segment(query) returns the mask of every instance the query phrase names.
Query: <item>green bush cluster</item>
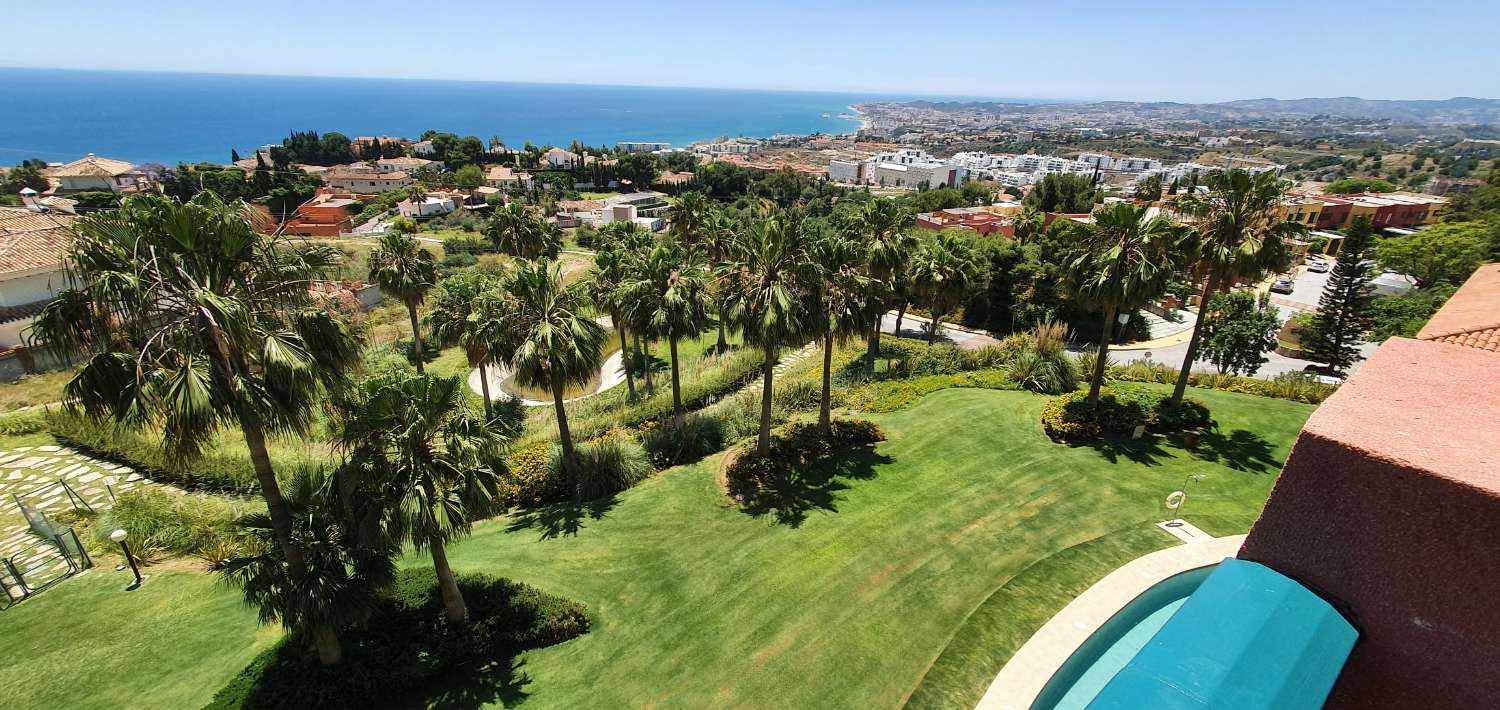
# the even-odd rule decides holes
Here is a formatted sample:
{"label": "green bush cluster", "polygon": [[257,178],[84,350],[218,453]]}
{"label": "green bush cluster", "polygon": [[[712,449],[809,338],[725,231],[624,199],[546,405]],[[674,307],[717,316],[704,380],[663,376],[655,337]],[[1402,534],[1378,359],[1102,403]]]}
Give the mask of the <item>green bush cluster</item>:
{"label": "green bush cluster", "polygon": [[[645,449],[623,432],[614,432],[603,437],[574,447],[579,469],[579,496],[585,500],[595,500],[628,489],[651,475],[655,471]],[[556,445],[550,452],[550,476],[564,479],[561,447]]]}
{"label": "green bush cluster", "polygon": [[1043,408],[1041,418],[1044,431],[1055,440],[1078,443],[1107,438],[1129,435],[1139,426],[1145,426],[1148,430],[1164,433],[1211,425],[1212,421],[1208,409],[1196,400],[1184,399],[1180,404],[1171,405],[1169,393],[1143,387],[1114,385],[1103,388],[1097,402],[1090,402],[1083,391],[1071,392],[1049,400]]}
{"label": "green bush cluster", "polygon": [[566,498],[567,494],[564,478],[555,474],[551,464],[553,443],[539,441],[512,448],[506,459],[506,471],[501,483],[499,494],[506,507],[534,507]]}
{"label": "green bush cluster", "polygon": [[680,428],[674,419],[668,419],[663,425],[644,428],[639,435],[641,444],[649,456],[652,464],[660,469],[692,462],[723,449],[727,443],[726,430],[734,431],[727,427],[724,418],[700,411],[686,415]]}
{"label": "green bush cluster", "polygon": [[867,446],[885,439],[884,433],[872,422],[860,419],[836,419],[831,422],[829,433],[825,434],[813,422],[799,422],[786,426],[772,433],[768,455],[762,456],[750,451],[740,456],[726,469],[725,476],[729,493],[738,500],[751,500],[761,489],[772,485],[801,468],[813,465],[841,451],[856,447]]}
{"label": "green bush cluster", "polygon": [[0,436],[13,436],[37,433],[47,430],[46,410],[39,408],[24,410],[0,415]]}
{"label": "green bush cluster", "polygon": [[114,549],[108,535],[115,529],[129,530],[132,549],[136,554],[149,559],[168,554],[184,554],[199,557],[210,562],[217,562],[247,552],[236,521],[239,516],[258,510],[264,512],[264,506],[255,502],[241,502],[210,494],[178,493],[147,487],[125,492],[116,497],[113,506],[87,525],[87,538],[93,548]]}
{"label": "green bush cluster", "polygon": [[[1318,405],[1338,389],[1337,385],[1320,382],[1312,374],[1297,372],[1283,373],[1269,380],[1229,374],[1194,372],[1189,375],[1188,384],[1193,387],[1282,399]],[[1146,361],[1139,361],[1121,366],[1111,366],[1108,371],[1108,378],[1116,381],[1175,384],[1179,370],[1163,364]]]}
{"label": "green bush cluster", "polygon": [[885,374],[886,378],[915,378],[934,375],[949,375],[984,370],[1003,370],[1016,387],[1036,392],[1056,394],[1076,389],[1079,378],[1079,364],[1064,350],[1066,329],[1051,324],[1038,327],[1029,332],[1010,335],[995,345],[971,350],[949,345],[922,345],[898,340],[882,345],[882,356],[889,358],[890,364]]}
{"label": "green bush cluster", "polygon": [[400,571],[396,584],[381,597],[367,622],[340,635],[346,652],[343,664],[333,668],[321,667],[308,641],[293,634],[261,654],[217,693],[207,707],[218,710],[291,707],[356,708],[382,703],[424,687],[443,674],[504,659],[521,652],[566,641],[587,632],[590,623],[584,606],[519,583],[482,574],[460,575],[457,580],[471,615],[466,625],[446,622],[434,572],[424,568]]}

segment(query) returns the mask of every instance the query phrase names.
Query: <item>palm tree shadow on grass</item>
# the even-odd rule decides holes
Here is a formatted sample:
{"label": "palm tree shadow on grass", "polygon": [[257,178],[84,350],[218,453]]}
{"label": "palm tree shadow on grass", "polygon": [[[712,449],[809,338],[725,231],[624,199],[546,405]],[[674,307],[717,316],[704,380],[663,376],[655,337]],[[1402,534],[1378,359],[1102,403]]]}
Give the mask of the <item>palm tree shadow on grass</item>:
{"label": "palm tree shadow on grass", "polygon": [[1244,429],[1236,429],[1226,435],[1218,430],[1211,430],[1203,433],[1196,448],[1191,450],[1195,457],[1208,462],[1219,463],[1234,470],[1255,473],[1270,473],[1280,470],[1283,462],[1274,456],[1272,444],[1258,434]]}
{"label": "palm tree shadow on grass", "polygon": [[1122,458],[1135,463],[1148,466],[1160,465],[1158,458],[1169,454],[1161,445],[1160,437],[1149,434],[1139,439],[1121,438],[1113,438],[1096,441],[1088,444],[1092,448],[1111,464],[1117,463]]}
{"label": "palm tree shadow on grass", "polygon": [[838,492],[851,487],[840,479],[869,480],[877,476],[876,467],[893,462],[891,457],[876,452],[873,446],[839,452],[835,458],[805,466],[764,487],[741,507],[743,511],[755,517],[774,515],[776,522],[794,528],[800,527],[812,510],[821,510],[832,513],[837,512]]}
{"label": "palm tree shadow on grass", "polygon": [[537,529],[542,540],[556,538],[562,536],[575,536],[585,525],[585,520],[599,520],[606,516],[618,503],[618,495],[611,496],[590,501],[560,503],[528,510],[513,516],[507,527],[507,532],[519,532],[531,529]]}
{"label": "palm tree shadow on grass", "polygon": [[419,699],[408,697],[381,706],[390,708],[419,706],[448,709],[465,709],[499,706],[508,708],[515,707],[532,695],[524,688],[531,683],[531,678],[522,669],[524,662],[516,656],[498,660],[482,667],[459,668],[436,681],[433,685],[441,687],[440,691]]}

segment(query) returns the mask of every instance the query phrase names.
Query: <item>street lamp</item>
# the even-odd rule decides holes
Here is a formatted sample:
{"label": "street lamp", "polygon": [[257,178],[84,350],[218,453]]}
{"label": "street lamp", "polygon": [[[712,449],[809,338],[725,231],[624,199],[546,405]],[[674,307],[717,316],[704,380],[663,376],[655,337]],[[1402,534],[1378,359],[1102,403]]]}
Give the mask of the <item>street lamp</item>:
{"label": "street lamp", "polygon": [[126,591],[136,589],[142,584],[144,580],[140,573],[136,562],[130,551],[130,549],[126,540],[128,534],[126,530],[122,529],[116,529],[111,533],[110,538],[114,542],[119,543],[126,561],[129,565],[134,575],[134,581],[126,587]]}

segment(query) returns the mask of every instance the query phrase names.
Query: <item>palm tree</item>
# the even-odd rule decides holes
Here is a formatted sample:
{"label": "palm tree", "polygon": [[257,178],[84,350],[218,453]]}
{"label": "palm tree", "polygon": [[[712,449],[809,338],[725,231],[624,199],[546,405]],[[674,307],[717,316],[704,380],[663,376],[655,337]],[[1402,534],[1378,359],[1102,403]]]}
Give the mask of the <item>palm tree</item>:
{"label": "palm tree", "polygon": [[808,330],[809,243],[808,232],[802,223],[782,213],[768,217],[740,235],[734,245],[735,269],[729,276],[731,281],[728,312],[744,334],[746,341],[762,348],[764,355],[760,429],[757,447],[758,456],[768,455],[772,407],[774,366],[779,348],[803,336]]}
{"label": "palm tree", "polygon": [[680,430],[684,422],[685,414],[681,396],[678,350],[678,343],[681,338],[695,336],[704,329],[707,320],[708,302],[708,272],[700,256],[675,240],[670,239],[660,244],[636,261],[634,273],[625,287],[633,308],[639,311],[638,321],[647,324],[646,332],[668,339],[671,365],[671,382],[675,421]]}
{"label": "palm tree", "polygon": [[[916,248],[916,241],[908,231],[912,223],[912,215],[895,201],[887,198],[877,198],[867,202],[844,223],[844,230],[847,235],[862,241],[868,245],[866,268],[868,275],[887,284],[887,298],[873,305],[866,359],[866,368],[872,372],[878,351],[883,317],[896,300],[900,300],[901,314],[905,312],[905,301],[909,296],[909,265]],[[899,315],[896,329],[899,336]]]}
{"label": "palm tree", "polygon": [[817,271],[818,301],[813,316],[822,339],[823,369],[819,428],[826,435],[831,427],[831,373],[833,348],[836,340],[843,341],[865,330],[870,320],[870,311],[876,311],[883,302],[887,287],[884,282],[868,277],[862,270],[868,259],[866,243],[835,233],[825,235],[814,242],[810,251],[810,258]]}
{"label": "palm tree", "polygon": [[598,250],[595,255],[594,268],[581,283],[585,296],[597,307],[607,312],[619,338],[621,351],[625,359],[624,369],[626,377],[628,399],[634,401],[637,396],[634,380],[633,367],[634,363],[630,362],[626,328],[625,310],[629,295],[624,287],[628,278],[629,268],[626,255],[622,249],[612,247]]}
{"label": "palm tree", "polygon": [[[198,456],[222,427],[237,426],[244,437],[286,571],[296,586],[308,579],[308,561],[294,537],[292,516],[284,500],[266,444],[266,433],[305,434],[321,406],[323,392],[344,386],[347,371],[359,361],[358,343],[344,324],[310,296],[309,283],[337,266],[340,254],[329,246],[301,244],[259,233],[245,204],[226,203],[207,190],[186,203],[152,193],[127,197],[120,208],[79,217],[64,262],[70,285],[37,318],[32,337],[84,358],[82,367],[64,388],[69,406],[132,428],[161,427],[166,449],[182,459]],[[313,633],[323,663],[338,663],[342,652],[334,629],[319,623]]]}
{"label": "palm tree", "polygon": [[424,372],[424,351],[417,308],[437,281],[436,263],[431,253],[421,247],[415,238],[402,233],[391,233],[382,237],[380,246],[368,254],[369,279],[380,286],[382,292],[394,296],[406,306],[412,328],[416,368],[419,373]]}
{"label": "palm tree", "polygon": [[988,266],[980,253],[964,235],[948,231],[921,243],[911,265],[911,279],[915,286],[916,294],[931,311],[928,344],[932,344],[938,335],[943,318],[971,299],[988,284]]}
{"label": "palm tree", "polygon": [[605,333],[601,325],[587,315],[581,289],[564,287],[560,266],[551,270],[544,262],[526,262],[519,265],[507,281],[506,296],[511,317],[499,336],[496,350],[512,369],[517,382],[523,386],[548,389],[553,395],[567,484],[576,496],[578,489],[577,463],[569,430],[563,394],[567,386],[586,384],[599,369]]}
{"label": "palm tree", "polygon": [[515,257],[531,260],[542,259],[555,260],[561,249],[562,241],[560,233],[554,224],[543,217],[531,215],[522,204],[513,202],[497,209],[486,224],[484,230],[499,251]]}
{"label": "palm tree", "polygon": [[[1290,256],[1285,241],[1305,234],[1306,226],[1285,219],[1282,207],[1291,185],[1268,172],[1252,176],[1243,169],[1209,173],[1204,179],[1209,189],[1207,193],[1190,192],[1172,203],[1172,210],[1182,216],[1192,230],[1192,270],[1205,281],[1199,301],[1200,314],[1214,293],[1246,278],[1257,278],[1268,270],[1280,271],[1288,268]],[[1172,398],[1173,403],[1180,403],[1197,356],[1204,317],[1196,320]]]}
{"label": "palm tree", "polygon": [[668,209],[669,233],[687,247],[695,249],[700,246],[705,235],[703,230],[704,224],[711,213],[710,204],[702,192],[690,191],[679,195]]}
{"label": "palm tree", "polygon": [[497,276],[477,270],[465,270],[446,277],[437,285],[425,320],[432,335],[439,347],[458,345],[464,348],[469,364],[478,368],[487,418],[492,415],[492,400],[486,368],[490,358],[486,322],[475,316],[474,306],[480,294],[498,287],[500,280]]}
{"label": "palm tree", "polygon": [[467,620],[467,608],[446,556],[445,545],[469,533],[473,521],[496,513],[500,508],[498,489],[501,477],[496,454],[506,441],[483,421],[474,417],[464,408],[462,379],[455,377],[436,377],[398,373],[368,381],[357,395],[340,405],[343,415],[338,436],[339,444],[349,453],[351,465],[341,468],[339,473],[353,478],[348,488],[374,492],[380,527],[394,540],[410,540],[416,549],[429,549],[448,620],[457,624]]}
{"label": "palm tree", "polygon": [[1085,306],[1102,312],[1100,344],[1091,381],[1088,402],[1097,402],[1108,358],[1108,351],[1116,315],[1120,311],[1134,311],[1165,292],[1171,282],[1178,262],[1184,232],[1167,218],[1147,216],[1150,208],[1126,202],[1117,202],[1099,207],[1094,213],[1094,225],[1078,230],[1080,242],[1067,263],[1068,280],[1072,291]]}
{"label": "palm tree", "polygon": [[724,277],[735,239],[736,227],[735,222],[716,209],[708,214],[701,228],[700,244],[695,248],[702,253],[714,277],[710,285],[714,302],[717,325],[717,339],[714,352],[721,353],[728,351],[727,332],[730,319],[726,315],[728,295],[725,288],[729,282]]}

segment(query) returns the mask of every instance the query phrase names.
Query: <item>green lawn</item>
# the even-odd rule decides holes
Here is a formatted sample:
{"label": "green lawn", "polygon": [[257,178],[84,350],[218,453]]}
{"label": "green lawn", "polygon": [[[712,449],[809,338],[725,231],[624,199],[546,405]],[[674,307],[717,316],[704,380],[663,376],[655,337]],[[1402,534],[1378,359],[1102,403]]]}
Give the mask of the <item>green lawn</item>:
{"label": "green lawn", "polygon": [[124,592],[130,572],[114,572],[114,559],[99,559],[95,568],[0,613],[0,637],[5,641],[0,660],[0,683],[8,708],[116,708],[125,707],[198,708],[205,704],[223,684],[277,637],[279,629],[257,625],[255,612],[240,603],[238,594],[220,585],[215,578],[195,570],[147,569],[148,581],[136,591]]}
{"label": "green lawn", "polygon": [[[1243,531],[1253,521],[1310,406],[1231,393],[1192,391],[1213,410],[1221,428],[1192,454],[1167,443],[1105,448],[1057,446],[1043,437],[1037,418],[1045,398],[1023,392],[953,389],[932,394],[909,409],[877,418],[891,438],[874,450],[804,476],[804,494],[780,512],[754,517],[731,506],[715,483],[716,458],[661,474],[616,498],[577,509],[565,507],[479,524],[472,538],[449,548],[454,567],[511,577],[590,605],[595,626],[585,637],[525,655],[491,679],[483,671],[431,691],[429,704],[524,701],[525,707],[872,707],[972,705],[1009,654],[1071,597],[1128,559],[1173,542],[1149,524],[1164,517],[1160,501],[1190,473],[1207,474],[1193,489],[1188,518],[1218,534]],[[163,706],[192,706],[205,700],[266,638],[231,592],[194,573],[154,579],[143,592],[173,597],[160,604],[112,590],[118,580],[108,570],[66,583],[0,616],[0,637],[23,644],[0,660],[0,684],[25,707],[121,703],[122,688],[145,683]],[[65,658],[78,675],[41,697],[34,676],[66,667]],[[158,656],[130,655],[134,649],[150,646]],[[418,554],[403,564],[430,564]]]}

